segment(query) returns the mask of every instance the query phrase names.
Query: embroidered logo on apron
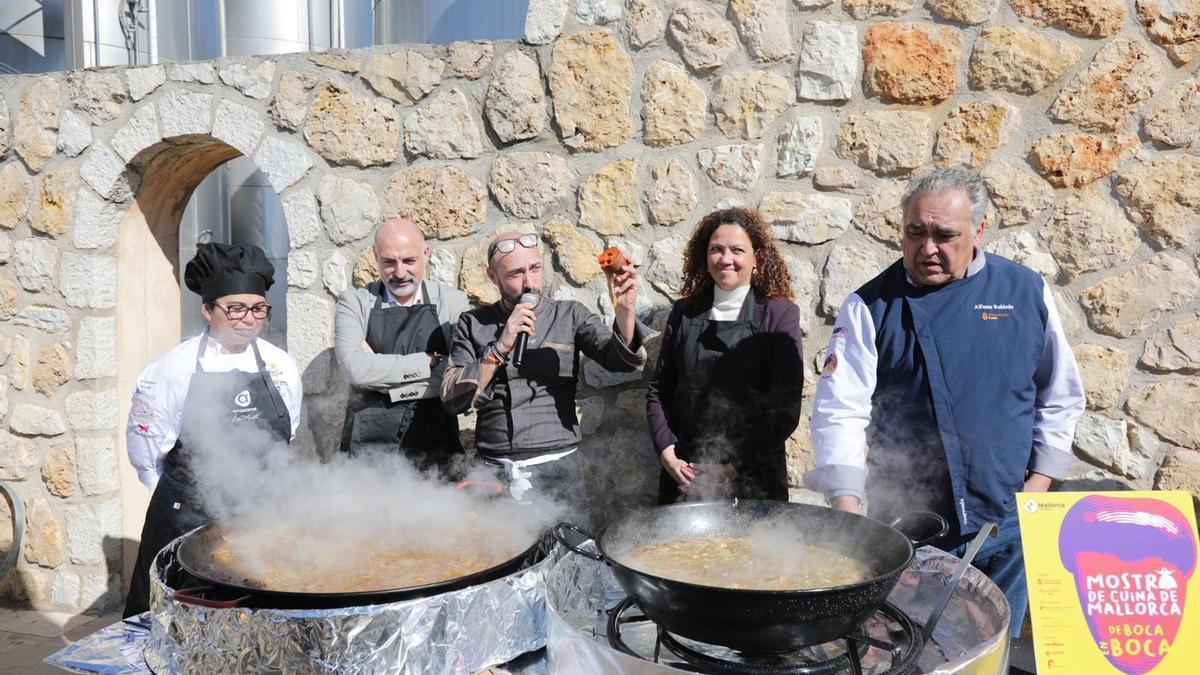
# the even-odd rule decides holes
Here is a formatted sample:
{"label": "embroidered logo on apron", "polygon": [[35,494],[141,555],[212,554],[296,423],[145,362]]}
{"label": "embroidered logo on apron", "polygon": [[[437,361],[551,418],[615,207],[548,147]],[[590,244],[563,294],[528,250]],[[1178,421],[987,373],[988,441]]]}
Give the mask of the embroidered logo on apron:
{"label": "embroidered logo on apron", "polygon": [[248,388],[238,393],[234,398],[235,407],[231,412],[232,422],[244,422],[257,420],[262,416],[257,407],[253,405],[253,399]]}
{"label": "embroidered logo on apron", "polygon": [[245,408],[249,407],[252,401],[251,396],[248,390],[243,390],[236,395],[234,399],[235,405],[240,408]]}

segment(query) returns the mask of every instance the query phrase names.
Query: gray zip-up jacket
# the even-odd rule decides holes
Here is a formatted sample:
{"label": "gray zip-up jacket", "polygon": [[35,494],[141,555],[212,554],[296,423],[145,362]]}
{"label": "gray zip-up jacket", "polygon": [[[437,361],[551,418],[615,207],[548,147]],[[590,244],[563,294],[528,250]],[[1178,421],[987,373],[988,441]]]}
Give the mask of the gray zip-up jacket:
{"label": "gray zip-up jacket", "polygon": [[460,413],[475,408],[478,415],[475,433],[476,447],[483,455],[527,457],[573,447],[582,440],[575,405],[580,351],[609,371],[628,372],[642,369],[647,355],[642,343],[651,331],[639,322],[636,326],[632,346],[627,345],[615,328],[577,301],[557,301],[543,298],[535,310],[535,331],[529,340],[521,369],[510,364],[500,368],[484,390],[478,388],[481,361],[489,344],[499,339],[509,315],[498,303],[463,313],[459,319],[442,385],[442,400],[449,412]]}
{"label": "gray zip-up jacket", "polygon": [[[352,386],[366,389],[388,390],[392,401],[439,397],[445,360],[431,370],[428,357],[424,354],[396,355],[367,353],[362,348],[370,313],[374,306],[380,282],[376,281],[366,287],[347,289],[340,294],[336,305],[334,347],[337,361]],[[437,315],[448,346],[453,338],[453,332],[461,314],[469,308],[469,299],[460,291],[427,279],[422,282],[429,294],[430,303],[436,306]]]}

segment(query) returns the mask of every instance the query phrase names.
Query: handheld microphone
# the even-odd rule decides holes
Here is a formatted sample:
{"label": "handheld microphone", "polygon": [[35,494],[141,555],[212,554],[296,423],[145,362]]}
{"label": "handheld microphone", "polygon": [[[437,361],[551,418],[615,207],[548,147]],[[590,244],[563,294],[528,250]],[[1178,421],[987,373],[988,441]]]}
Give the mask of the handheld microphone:
{"label": "handheld microphone", "polygon": [[[529,338],[529,334],[523,332],[518,335],[515,342],[512,361],[513,365],[518,368],[521,366]],[[518,304],[528,304],[536,307],[538,303],[538,296],[531,292],[525,292],[519,299]]]}

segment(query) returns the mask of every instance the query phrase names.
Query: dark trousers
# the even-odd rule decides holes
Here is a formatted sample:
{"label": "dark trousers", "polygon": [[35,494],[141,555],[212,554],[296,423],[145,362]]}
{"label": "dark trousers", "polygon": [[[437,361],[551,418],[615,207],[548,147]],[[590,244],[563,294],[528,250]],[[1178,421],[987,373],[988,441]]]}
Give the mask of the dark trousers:
{"label": "dark trousers", "polygon": [[164,474],[156,486],[147,510],[134,570],[123,613],[123,619],[149,610],[150,579],[151,566],[154,558],[161,549],[175,539],[207,522],[207,518],[197,507],[194,491],[171,478],[169,474]]}

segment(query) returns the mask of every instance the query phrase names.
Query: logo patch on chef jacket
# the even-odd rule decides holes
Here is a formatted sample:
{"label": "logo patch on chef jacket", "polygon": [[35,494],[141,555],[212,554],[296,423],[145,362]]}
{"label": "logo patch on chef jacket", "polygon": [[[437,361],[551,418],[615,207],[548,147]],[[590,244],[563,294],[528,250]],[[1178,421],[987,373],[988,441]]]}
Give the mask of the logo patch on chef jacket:
{"label": "logo patch on chef jacket", "polygon": [[135,396],[130,412],[130,419],[134,423],[136,433],[146,436],[150,435],[153,424],[158,421],[151,402],[143,398]]}
{"label": "logo patch on chef jacket", "polygon": [[838,366],[838,359],[835,353],[830,352],[826,358],[822,367],[822,376],[831,376]]}
{"label": "logo patch on chef jacket", "polygon": [[832,332],[832,337],[836,339],[841,338],[845,338],[848,333],[848,329],[844,326],[835,326]]}
{"label": "logo patch on chef jacket", "polygon": [[248,390],[243,390],[235,396],[234,401],[235,405],[240,408],[245,408],[250,406],[252,402],[251,396]]}
{"label": "logo patch on chef jacket", "polygon": [[266,369],[268,374],[277,388],[282,388],[285,381],[284,372],[281,366],[273,362],[268,362],[266,365]]}

